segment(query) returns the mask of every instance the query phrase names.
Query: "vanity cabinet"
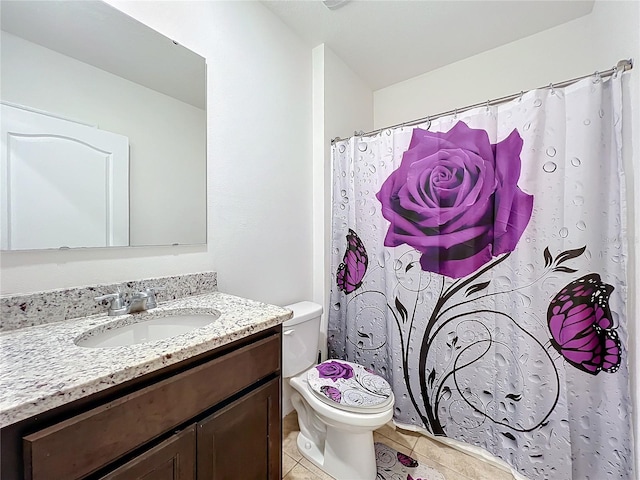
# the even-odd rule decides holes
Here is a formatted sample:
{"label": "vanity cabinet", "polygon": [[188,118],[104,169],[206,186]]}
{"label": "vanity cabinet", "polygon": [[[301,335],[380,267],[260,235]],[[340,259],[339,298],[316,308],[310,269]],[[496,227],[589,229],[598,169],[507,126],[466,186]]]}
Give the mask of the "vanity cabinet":
{"label": "vanity cabinet", "polygon": [[281,330],[278,326],[193,358],[141,377],[92,396],[2,429],[0,446],[2,455],[0,475],[2,480],[108,479],[113,480],[147,479],[152,480],[207,480],[240,478],[274,480],[281,478],[281,401],[280,394]]}

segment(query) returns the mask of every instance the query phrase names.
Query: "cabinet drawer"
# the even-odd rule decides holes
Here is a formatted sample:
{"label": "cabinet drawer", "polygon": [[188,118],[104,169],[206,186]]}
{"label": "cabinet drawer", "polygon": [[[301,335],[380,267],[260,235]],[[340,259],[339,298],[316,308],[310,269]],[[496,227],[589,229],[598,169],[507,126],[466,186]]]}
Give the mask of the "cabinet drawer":
{"label": "cabinet drawer", "polygon": [[133,479],[146,480],[196,480],[195,462],[196,448],[196,439],[195,426],[191,426],[185,430],[176,434],[107,475],[98,480],[129,480]]}
{"label": "cabinet drawer", "polygon": [[30,480],[42,480],[56,478],[68,480],[80,478],[97,470],[152,439],[189,420],[228,397],[280,369],[280,335],[275,335],[261,340],[169,378],[23,438],[25,467],[25,479]]}

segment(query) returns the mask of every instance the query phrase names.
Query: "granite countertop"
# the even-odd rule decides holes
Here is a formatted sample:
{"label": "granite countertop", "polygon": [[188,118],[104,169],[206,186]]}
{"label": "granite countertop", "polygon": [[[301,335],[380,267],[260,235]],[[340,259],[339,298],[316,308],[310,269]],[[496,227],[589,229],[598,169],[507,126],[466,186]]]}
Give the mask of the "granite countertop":
{"label": "granite countertop", "polygon": [[[291,317],[293,313],[287,309],[216,292],[170,301],[144,313],[109,317],[104,314],[24,328],[0,334],[0,428],[24,419],[183,360],[279,324]],[[75,345],[74,340],[89,330],[99,331],[134,320],[172,313],[208,313],[216,310],[221,313],[220,317],[208,325],[168,339],[129,346],[101,348],[88,348]]]}

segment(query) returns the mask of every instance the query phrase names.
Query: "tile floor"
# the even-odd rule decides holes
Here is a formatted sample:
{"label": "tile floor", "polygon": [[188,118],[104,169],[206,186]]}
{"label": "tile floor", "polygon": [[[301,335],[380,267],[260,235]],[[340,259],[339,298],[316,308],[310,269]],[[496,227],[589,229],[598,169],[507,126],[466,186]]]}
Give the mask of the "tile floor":
{"label": "tile floor", "polygon": [[[397,429],[386,425],[374,432],[374,441],[383,443],[400,452],[411,456],[420,462],[436,469],[448,480],[513,480],[513,476],[509,473],[499,469],[473,457],[414,432]],[[296,441],[298,430],[297,416],[295,411],[283,418],[283,480],[332,480],[333,478],[320,470],[300,454],[297,448]]]}

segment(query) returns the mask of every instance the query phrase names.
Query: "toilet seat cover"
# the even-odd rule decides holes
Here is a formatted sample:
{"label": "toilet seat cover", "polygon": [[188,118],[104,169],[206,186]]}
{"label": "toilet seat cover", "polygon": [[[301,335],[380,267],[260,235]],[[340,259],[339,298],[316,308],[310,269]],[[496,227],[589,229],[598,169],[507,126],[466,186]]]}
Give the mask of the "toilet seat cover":
{"label": "toilet seat cover", "polygon": [[389,383],[382,377],[360,365],[342,360],[327,360],[310,369],[307,374],[307,379],[309,387],[319,398],[335,407],[351,410],[379,409],[392,401],[392,392]]}

